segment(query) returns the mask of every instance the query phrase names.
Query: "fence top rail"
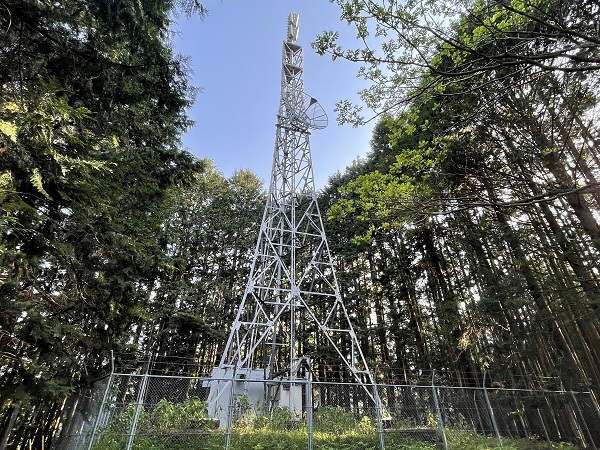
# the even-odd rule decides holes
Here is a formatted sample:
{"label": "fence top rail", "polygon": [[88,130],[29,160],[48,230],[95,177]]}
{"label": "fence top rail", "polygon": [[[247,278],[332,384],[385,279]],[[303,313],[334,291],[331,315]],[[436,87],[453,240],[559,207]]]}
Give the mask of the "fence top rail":
{"label": "fence top rail", "polygon": [[[476,387],[437,385],[400,384],[370,383],[343,382],[321,381],[317,381],[311,380],[310,384],[319,386],[334,385],[363,387],[392,388],[415,389],[429,389],[436,388],[452,390],[463,390],[505,392],[517,392],[579,395],[584,394],[590,394],[591,391],[558,390],[540,389],[510,388],[498,388]],[[163,375],[155,374],[131,373],[117,373],[112,374],[115,377],[148,378],[163,379],[194,380],[204,382],[214,381],[225,382],[229,382],[233,379],[228,377],[192,376]],[[235,377],[234,380],[238,382],[257,383],[289,383],[306,384],[310,382],[303,378],[298,378],[294,380],[276,379],[248,379]]]}

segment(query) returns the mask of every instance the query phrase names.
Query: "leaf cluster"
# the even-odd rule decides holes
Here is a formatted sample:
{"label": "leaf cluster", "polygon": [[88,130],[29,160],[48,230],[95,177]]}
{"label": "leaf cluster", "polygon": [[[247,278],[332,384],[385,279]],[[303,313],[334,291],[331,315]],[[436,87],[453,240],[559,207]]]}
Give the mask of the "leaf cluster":
{"label": "leaf cluster", "polygon": [[[593,31],[585,2],[402,2],[356,2],[341,11],[344,18],[361,27],[370,22],[374,38],[389,40],[382,48],[392,53],[364,61],[374,75],[370,92],[382,108],[367,157],[330,181],[330,187],[325,193],[333,249],[343,273],[344,297],[363,325],[360,329],[371,356],[388,378],[410,380],[433,368],[457,385],[478,385],[481,370],[490,370],[520,386],[535,384],[534,379],[551,374],[564,380],[600,379],[596,359],[589,352],[598,343],[581,330],[598,330],[599,280],[597,276],[600,227],[598,222],[600,161],[597,156],[597,57]],[[321,50],[343,56],[331,33]],[[346,103],[344,111],[351,114],[352,106]]]}
{"label": "leaf cluster", "polygon": [[67,1],[1,0],[0,23],[2,42],[0,46],[0,362],[0,429],[14,410],[20,411],[10,442],[15,448],[31,434],[43,429],[53,431],[65,395],[100,375],[106,365],[108,351],[126,349],[133,324],[148,317],[145,309],[163,252],[157,240],[169,210],[169,192],[190,183],[204,165],[180,149],[180,135],[190,124],[185,111],[193,99],[194,90],[188,83],[185,61],[173,54],[170,36],[172,1]]}
{"label": "leaf cluster", "polygon": [[[379,2],[371,0],[351,1],[337,0],[341,13],[340,18],[355,27],[359,47],[346,49],[339,43],[340,35],[334,31],[325,31],[311,44],[319,54],[329,54],[334,59],[341,58],[362,64],[358,72],[371,86],[361,92],[361,98],[368,108],[375,112],[375,117],[400,111],[413,99],[432,91],[443,92],[448,84],[462,85],[461,92],[467,92],[487,83],[498,84],[493,78],[498,70],[515,78],[525,76],[533,68],[543,71],[570,73],[576,72],[589,73],[600,69],[597,32],[598,22],[598,4],[584,0],[568,1],[541,0],[536,2],[508,1],[475,1]],[[357,125],[365,122],[361,107],[341,100],[337,108],[339,122]]]}

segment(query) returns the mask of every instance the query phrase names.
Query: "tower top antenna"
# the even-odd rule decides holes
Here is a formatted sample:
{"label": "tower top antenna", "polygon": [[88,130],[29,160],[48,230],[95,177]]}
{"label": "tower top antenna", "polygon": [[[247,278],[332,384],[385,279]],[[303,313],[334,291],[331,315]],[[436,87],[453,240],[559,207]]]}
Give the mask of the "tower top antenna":
{"label": "tower top antenna", "polygon": [[298,38],[299,29],[298,25],[299,19],[299,15],[291,12],[288,17],[287,40],[287,41],[296,42]]}

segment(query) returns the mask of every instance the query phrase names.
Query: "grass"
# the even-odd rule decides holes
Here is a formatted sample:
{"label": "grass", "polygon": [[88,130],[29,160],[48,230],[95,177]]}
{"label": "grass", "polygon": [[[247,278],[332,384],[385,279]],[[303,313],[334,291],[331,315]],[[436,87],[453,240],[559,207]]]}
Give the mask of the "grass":
{"label": "grass", "polygon": [[[152,411],[139,410],[137,433],[132,450],[222,450],[225,446],[226,436],[223,430],[216,430],[209,426],[206,404],[195,397],[178,404],[161,400]],[[230,437],[230,450],[306,450],[309,436],[303,422],[287,408],[276,408],[270,415],[258,414],[248,404],[240,403],[242,413],[236,418],[235,425]],[[366,416],[359,418],[339,407],[322,407],[314,414],[313,427],[313,450],[378,450],[379,440],[374,421]],[[501,447],[495,437],[483,436],[470,432],[447,429],[448,450],[550,450],[547,442],[531,439],[503,439]],[[437,442],[437,427],[433,424],[424,428],[403,428],[386,430],[384,437],[386,450],[439,450],[443,447]],[[128,433],[135,408],[132,404],[114,418],[92,450],[122,450],[126,448]],[[576,445],[565,443],[552,443],[551,448],[557,450],[578,450]]]}
{"label": "grass", "polygon": [[[230,450],[306,450],[308,441],[307,434],[301,431],[273,431],[261,430],[255,431],[245,430],[232,433]],[[222,433],[210,433],[205,435],[136,436],[132,449],[136,450],[223,450],[226,436]],[[355,434],[336,435],[321,433],[315,433],[313,437],[313,450],[373,450],[379,448],[379,442],[376,435],[361,435]],[[436,444],[423,443],[404,438],[398,438],[386,436],[386,450],[437,450]],[[99,443],[94,446],[94,450],[121,450],[125,448],[126,438],[120,435],[119,439],[101,439]]]}
{"label": "grass", "polygon": [[[308,439],[306,430],[283,430],[242,428],[234,430],[231,435],[230,450],[306,450]],[[225,433],[218,431],[213,431],[202,434],[184,434],[166,433],[162,435],[136,436],[133,447],[134,450],[223,450],[225,442]],[[461,432],[449,432],[448,445],[450,450],[549,450],[547,442],[530,439],[503,439],[501,448],[496,438]],[[377,434],[349,432],[339,434],[320,432],[314,432],[313,437],[313,450],[372,450],[380,448]],[[385,450],[438,450],[442,447],[434,443],[411,439],[389,431],[385,435]],[[121,450],[125,448],[126,436],[104,435],[93,450]],[[567,443],[552,443],[552,449],[561,450],[578,450],[575,445]]]}
{"label": "grass", "polygon": [[[529,438],[514,439],[502,438],[502,448],[496,437],[479,435],[462,431],[450,431],[448,434],[448,445],[450,449],[463,450],[549,450],[548,442]],[[560,442],[558,443],[551,443],[551,448],[558,450],[576,450],[580,449],[575,444]]]}

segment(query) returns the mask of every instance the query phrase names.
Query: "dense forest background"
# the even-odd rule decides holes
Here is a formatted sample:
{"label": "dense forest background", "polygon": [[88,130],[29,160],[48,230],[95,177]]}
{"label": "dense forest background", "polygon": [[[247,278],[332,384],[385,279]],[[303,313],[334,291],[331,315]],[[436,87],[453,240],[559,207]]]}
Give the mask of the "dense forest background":
{"label": "dense forest background", "polygon": [[[598,123],[598,75],[600,67],[600,4],[595,0],[489,0],[404,3],[338,0],[342,20],[355,25],[361,48],[341,49],[335,31],[326,31],[312,44],[318,52],[360,63],[359,73],[372,83],[361,95],[376,120],[369,156],[331,178],[320,199],[343,296],[366,354],[382,381],[408,384],[428,378],[433,369],[448,383],[461,386],[479,385],[484,370],[492,382],[509,387],[585,387],[600,395],[600,139]],[[193,100],[186,59],[174,55],[170,41],[171,13],[206,15],[197,1],[140,0],[0,1],[0,450],[18,448],[24,441],[54,434],[70,394],[107,373],[111,350],[121,366],[152,360],[153,370],[200,374],[218,358],[243,291],[262,211],[264,188],[255,175],[243,170],[226,179],[210,161],[196,159],[181,148],[180,136],[190,125],[185,112]],[[337,107],[340,122],[365,123],[359,108],[342,101]]]}

